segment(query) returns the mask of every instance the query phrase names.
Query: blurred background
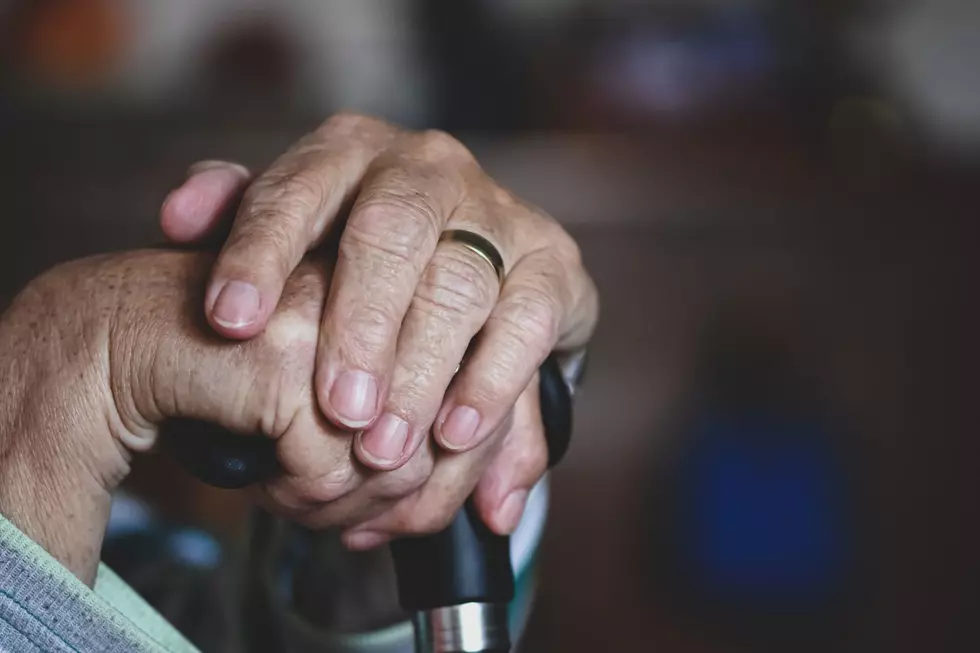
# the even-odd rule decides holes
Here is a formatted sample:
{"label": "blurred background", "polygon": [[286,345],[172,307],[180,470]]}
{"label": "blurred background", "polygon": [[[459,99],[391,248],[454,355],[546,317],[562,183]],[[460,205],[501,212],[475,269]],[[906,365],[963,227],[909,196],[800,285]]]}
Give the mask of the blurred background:
{"label": "blurred background", "polygon": [[[292,142],[340,108],[372,113],[411,127],[441,127],[461,137],[498,181],[549,211],[577,237],[602,294],[604,311],[585,388],[578,400],[574,449],[554,478],[552,511],[542,553],[540,594],[524,651],[922,651],[979,650],[980,540],[975,522],[977,438],[972,416],[977,217],[980,206],[980,3],[961,0],[0,0],[0,266],[0,306],[35,274],[58,261],[100,251],[156,244],[158,206],[192,161],[229,158],[261,170]],[[137,470],[131,487],[175,520],[224,534],[241,534],[247,511],[240,497],[204,489],[176,473],[163,458],[148,458]]]}

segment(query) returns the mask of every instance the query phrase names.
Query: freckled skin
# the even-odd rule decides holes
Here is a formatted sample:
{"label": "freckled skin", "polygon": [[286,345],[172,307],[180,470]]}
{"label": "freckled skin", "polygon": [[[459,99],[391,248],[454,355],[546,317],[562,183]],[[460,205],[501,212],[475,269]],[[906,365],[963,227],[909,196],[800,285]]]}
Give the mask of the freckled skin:
{"label": "freckled skin", "polygon": [[45,275],[22,292],[0,319],[0,376],[8,381],[0,401],[0,446],[3,452],[0,474],[0,511],[88,584],[93,581],[110,500],[104,486],[119,481],[128,469],[128,459],[106,434],[104,369],[92,348],[106,335],[98,320],[88,319],[90,307],[100,316],[99,297],[93,298],[84,311],[81,302],[59,302],[57,298],[72,295],[85,297],[85,285],[72,275],[76,268],[68,267],[61,276]]}
{"label": "freckled skin", "polygon": [[212,256],[167,252],[138,252],[83,260],[60,266],[36,279],[15,300],[0,320],[0,373],[8,380],[0,397],[0,511],[86,582],[93,582],[108,507],[109,493],[128,473],[130,453],[151,448],[158,423],[169,416],[200,417],[246,432],[266,423],[270,437],[283,437],[296,414],[307,407],[301,399],[312,374],[324,273],[296,274],[293,289],[266,335],[249,343],[229,343],[213,335],[198,314],[201,290]]}

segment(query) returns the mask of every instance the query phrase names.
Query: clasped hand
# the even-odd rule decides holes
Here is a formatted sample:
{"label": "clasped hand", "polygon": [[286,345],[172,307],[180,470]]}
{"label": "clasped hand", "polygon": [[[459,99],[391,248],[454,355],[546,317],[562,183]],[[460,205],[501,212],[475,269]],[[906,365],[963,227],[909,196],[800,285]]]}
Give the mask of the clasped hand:
{"label": "clasped hand", "polygon": [[[0,398],[0,442],[6,463],[0,487],[0,510],[83,578],[91,579],[111,490],[126,476],[130,455],[153,448],[160,423],[171,417],[199,418],[243,434],[274,438],[283,474],[256,490],[263,502],[277,512],[313,528],[342,527],[347,546],[370,549],[397,535],[439,531],[471,493],[485,521],[501,534],[517,526],[528,491],[545,471],[547,456],[537,399],[536,369],[552,350],[582,346],[594,330],[599,302],[573,240],[551,218],[493,183],[463,146],[446,134],[405,132],[374,119],[344,114],[327,121],[254,179],[239,165],[211,161],[193,166],[186,182],[167,197],[160,216],[165,233],[178,243],[205,243],[230,219],[230,232],[219,254],[151,251],[96,257],[59,266],[28,285],[0,321],[0,369],[12,385]],[[464,229],[484,236],[501,252],[507,273],[503,284],[474,252],[439,238],[446,229]],[[320,244],[329,233],[338,234],[337,260],[329,260]]]}

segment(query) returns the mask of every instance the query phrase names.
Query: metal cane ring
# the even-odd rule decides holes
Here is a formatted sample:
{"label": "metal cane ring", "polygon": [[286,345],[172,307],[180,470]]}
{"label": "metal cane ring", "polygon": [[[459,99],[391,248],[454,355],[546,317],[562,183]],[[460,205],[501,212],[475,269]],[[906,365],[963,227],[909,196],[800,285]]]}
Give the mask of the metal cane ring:
{"label": "metal cane ring", "polygon": [[499,283],[503,283],[505,275],[504,263],[503,258],[498,249],[488,240],[482,236],[471,231],[459,229],[452,229],[442,233],[439,241],[459,243],[477,255],[491,266],[497,278]]}

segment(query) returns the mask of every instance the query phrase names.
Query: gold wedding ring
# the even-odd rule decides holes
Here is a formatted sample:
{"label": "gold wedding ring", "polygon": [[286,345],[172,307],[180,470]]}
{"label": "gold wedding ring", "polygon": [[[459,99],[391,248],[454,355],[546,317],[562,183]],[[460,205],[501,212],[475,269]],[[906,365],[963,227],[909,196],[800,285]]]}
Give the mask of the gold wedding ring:
{"label": "gold wedding ring", "polygon": [[439,241],[459,243],[477,255],[491,266],[498,280],[502,285],[505,274],[503,258],[497,248],[487,239],[473,232],[460,229],[443,231]]}

